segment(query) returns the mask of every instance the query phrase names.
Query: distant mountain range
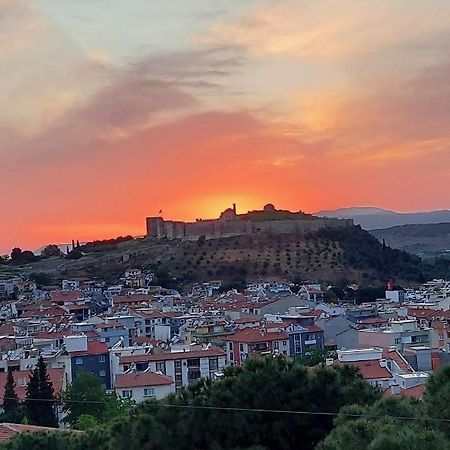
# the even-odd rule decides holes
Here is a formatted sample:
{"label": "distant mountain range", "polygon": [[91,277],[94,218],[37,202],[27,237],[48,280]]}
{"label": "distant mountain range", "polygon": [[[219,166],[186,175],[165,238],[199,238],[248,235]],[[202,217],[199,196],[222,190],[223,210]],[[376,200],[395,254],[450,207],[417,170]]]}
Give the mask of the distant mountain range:
{"label": "distant mountain range", "polygon": [[369,231],[381,241],[385,241],[389,246],[422,256],[429,256],[446,255],[450,256],[450,222],[445,223],[429,224],[418,224],[397,226],[389,228],[374,230]]}
{"label": "distant mountain range", "polygon": [[423,212],[412,212],[404,213],[373,207],[350,207],[333,210],[325,210],[314,213],[316,216],[353,219],[356,224],[367,230],[383,229],[401,225],[420,224],[433,224],[446,222],[450,222],[450,210],[439,210]]}

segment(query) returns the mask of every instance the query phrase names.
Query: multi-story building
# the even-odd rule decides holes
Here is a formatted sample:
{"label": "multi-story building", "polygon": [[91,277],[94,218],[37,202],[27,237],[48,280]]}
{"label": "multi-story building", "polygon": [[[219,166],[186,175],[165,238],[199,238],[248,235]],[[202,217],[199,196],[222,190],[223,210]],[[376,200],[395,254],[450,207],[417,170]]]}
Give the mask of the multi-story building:
{"label": "multi-story building", "polygon": [[384,348],[395,347],[400,350],[403,350],[407,347],[417,345],[431,345],[431,328],[418,325],[417,319],[407,319],[405,320],[399,320],[391,321],[388,326],[379,328],[371,328],[358,330],[358,344],[361,348],[378,346]]}
{"label": "multi-story building", "polygon": [[140,372],[130,371],[129,372],[117,375],[115,381],[115,391],[118,396],[123,397],[130,398],[139,403],[146,400],[155,399],[159,400],[175,392],[175,384],[173,378],[162,374],[149,371]]}
{"label": "multi-story building", "polygon": [[159,372],[170,377],[174,380],[176,390],[188,385],[196,381],[200,378],[214,378],[226,365],[226,354],[223,350],[213,347],[201,349],[202,350],[173,351],[169,353],[132,355],[119,357],[119,373],[123,373],[133,369],[137,372],[151,371],[152,372]]}
{"label": "multi-story building", "polygon": [[91,373],[98,376],[104,389],[111,389],[110,358],[108,348],[104,342],[96,341],[88,341],[87,336],[82,335],[80,336],[69,336],[64,339],[66,349],[71,359],[71,372],[73,380],[77,378],[83,371]]}
{"label": "multi-story building", "polygon": [[280,331],[276,329],[267,329],[245,328],[234,333],[234,334],[225,338],[226,344],[228,362],[232,364],[241,365],[247,358],[257,356],[268,354],[275,352],[286,355],[289,353],[289,334],[284,331]]}

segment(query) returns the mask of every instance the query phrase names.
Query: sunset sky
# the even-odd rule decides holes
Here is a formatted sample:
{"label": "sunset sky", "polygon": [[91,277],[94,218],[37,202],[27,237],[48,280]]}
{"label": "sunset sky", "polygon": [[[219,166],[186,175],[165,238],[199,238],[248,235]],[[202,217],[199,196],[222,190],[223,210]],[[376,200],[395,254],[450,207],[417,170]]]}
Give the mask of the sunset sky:
{"label": "sunset sky", "polygon": [[450,208],[450,0],[0,0],[0,252],[8,252],[14,245],[34,249],[46,243],[111,237],[123,234],[144,234],[144,218],[163,209],[163,217],[188,220],[198,217],[213,217],[235,201],[240,211],[257,208],[270,201],[278,207],[310,211],[347,206],[378,206],[401,211]]}

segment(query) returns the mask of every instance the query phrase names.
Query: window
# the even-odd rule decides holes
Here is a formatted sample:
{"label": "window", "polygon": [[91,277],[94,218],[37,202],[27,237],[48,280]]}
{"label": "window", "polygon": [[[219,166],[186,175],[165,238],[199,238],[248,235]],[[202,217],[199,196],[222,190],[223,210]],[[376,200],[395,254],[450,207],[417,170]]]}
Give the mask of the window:
{"label": "window", "polygon": [[282,343],[283,346],[286,346],[287,345],[287,341],[285,340],[283,340]]}
{"label": "window", "polygon": [[122,392],[121,396],[124,397],[128,398],[132,398],[133,394],[132,396],[132,391],[130,390],[122,390]]}
{"label": "window", "polygon": [[401,338],[395,338],[394,343],[395,344],[400,344],[401,342]]}
{"label": "window", "polygon": [[98,361],[99,363],[103,363],[107,360],[106,359],[105,355],[99,355],[98,357]]}
{"label": "window", "polygon": [[199,367],[200,365],[200,359],[198,358],[191,358],[187,360],[187,366],[190,367]]}
{"label": "window", "polygon": [[199,369],[193,369],[188,372],[188,381],[189,383],[193,382],[201,377],[201,374]]}
{"label": "window", "polygon": [[166,374],[166,368],[165,361],[161,361],[163,362],[156,362],[156,371],[161,373]]}
{"label": "window", "polygon": [[77,359],[76,357],[75,364],[78,365],[79,365],[83,364],[83,358],[79,357]]}
{"label": "window", "polygon": [[243,344],[239,344],[240,353],[241,352],[245,351],[244,350],[244,348]]}
{"label": "window", "polygon": [[214,371],[218,370],[218,359],[217,357],[215,358],[209,358],[209,369],[210,371]]}
{"label": "window", "polygon": [[232,342],[229,342],[229,350],[233,350],[233,346]]}
{"label": "window", "polygon": [[153,388],[144,388],[144,397],[154,397],[155,395],[155,389]]}
{"label": "window", "polygon": [[102,369],[103,370],[99,370],[99,376],[101,377],[105,377],[106,375],[106,371]]}

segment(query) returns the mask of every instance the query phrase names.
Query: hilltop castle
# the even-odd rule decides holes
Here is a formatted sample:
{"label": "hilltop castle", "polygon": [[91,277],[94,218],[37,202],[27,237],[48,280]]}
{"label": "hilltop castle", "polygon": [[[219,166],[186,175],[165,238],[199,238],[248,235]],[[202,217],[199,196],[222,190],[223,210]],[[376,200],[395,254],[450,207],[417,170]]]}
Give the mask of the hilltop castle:
{"label": "hilltop castle", "polygon": [[286,210],[277,210],[273,204],[266,204],[262,210],[250,211],[244,214],[236,214],[236,203],[232,206],[223,211],[218,219],[198,219],[194,222],[167,221],[160,217],[150,217],[146,218],[147,237],[160,238],[195,240],[202,236],[209,239],[264,232],[276,234],[299,233],[305,233],[319,230],[325,228],[332,228],[353,226],[353,220],[349,219],[321,218],[300,212],[293,212]]}

